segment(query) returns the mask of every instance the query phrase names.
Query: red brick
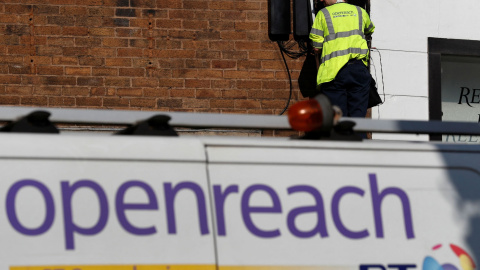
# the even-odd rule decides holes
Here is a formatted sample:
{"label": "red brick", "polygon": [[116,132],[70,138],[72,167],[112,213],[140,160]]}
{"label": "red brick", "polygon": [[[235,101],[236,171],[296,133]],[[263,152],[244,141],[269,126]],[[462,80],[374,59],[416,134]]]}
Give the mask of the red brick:
{"label": "red brick", "polygon": [[9,74],[33,74],[32,69],[30,65],[9,65]]}
{"label": "red brick", "polygon": [[141,77],[145,76],[145,69],[143,68],[119,68],[119,76],[139,77]]}
{"label": "red brick", "polygon": [[127,47],[128,45],[128,39],[122,38],[103,38],[102,42],[103,46],[112,47]]}
{"label": "red brick", "polygon": [[[91,96],[106,96],[108,94],[109,90],[109,89],[102,87],[92,87],[89,92]],[[115,92],[114,88],[113,90],[113,94]],[[87,87],[86,89],[88,89]]]}
{"label": "red brick", "polygon": [[77,85],[90,86],[100,86],[104,84],[104,82],[103,78],[97,77],[78,77],[77,80]]}
{"label": "red brick", "polygon": [[275,77],[275,72],[271,71],[251,71],[249,77],[252,79],[262,79],[273,80]]}
{"label": "red brick", "polygon": [[0,84],[20,84],[21,82],[21,78],[20,76],[4,75],[0,75]]}
{"label": "red brick", "polygon": [[79,63],[80,65],[93,66],[103,66],[105,62],[105,59],[103,58],[93,57],[81,56],[77,59],[79,59]]}
{"label": "red brick", "polygon": [[48,76],[43,80],[45,80],[45,84],[50,85],[75,85],[76,81],[76,79],[75,77],[71,77],[53,76]]}
{"label": "red brick", "polygon": [[92,75],[92,69],[89,67],[66,67],[65,69],[65,73],[66,75],[70,75],[85,76]]}
{"label": "red brick", "polygon": [[193,79],[186,79],[185,82],[185,87],[192,88],[210,88],[211,86],[211,80]]}
{"label": "red brick", "polygon": [[105,80],[105,85],[107,86],[126,87],[130,87],[131,85],[130,79],[128,78],[112,77],[114,78],[106,77]]}
{"label": "red brick", "polygon": [[178,9],[182,8],[182,5],[183,1],[179,0],[155,0],[158,9],[159,8],[165,8],[174,9]]}
{"label": "red brick", "polygon": [[221,80],[213,80],[212,83],[212,88],[217,89],[231,89],[236,88],[236,83],[234,80],[226,79],[228,80],[223,79]]}
{"label": "red brick", "polygon": [[[183,104],[183,103],[182,99],[159,99],[157,102],[157,107],[161,107],[176,108],[181,108]],[[1,99],[1,95],[0,97]]]}
{"label": "red brick", "polygon": [[22,97],[21,100],[21,105],[34,106],[46,106],[48,103],[48,98],[43,96],[32,96],[28,97],[28,96],[26,97]]}
{"label": "red brick", "polygon": [[114,36],[115,30],[114,28],[90,28],[89,30],[89,34],[93,36]]}
{"label": "red brick", "polygon": [[227,98],[231,98],[244,99],[248,97],[248,91],[244,90],[230,89],[232,90],[223,90],[222,93],[222,97]]}
{"label": "red brick", "polygon": [[184,87],[185,81],[184,83],[184,79],[160,79],[158,82],[158,86],[163,87],[168,87],[175,88]]}
{"label": "red brick", "polygon": [[53,66],[38,66],[37,69],[37,73],[41,75],[62,75],[64,74],[64,70],[63,67]]}
{"label": "red brick", "polygon": [[28,55],[30,54],[32,50],[31,50],[30,46],[8,46],[7,49],[7,54],[12,55]]}
{"label": "red brick", "polygon": [[121,88],[117,90],[117,94],[120,96],[142,96],[143,94],[143,90],[140,88]]}
{"label": "red brick", "polygon": [[0,105],[19,105],[20,103],[20,97],[18,96],[6,96],[0,95]]}
{"label": "red brick", "polygon": [[212,63],[212,68],[227,69],[231,68],[230,69],[238,67],[237,66],[237,61],[227,60],[213,60]]}
{"label": "red brick", "polygon": [[40,47],[35,51],[37,52],[36,55],[39,56],[53,56],[64,55],[64,53],[63,48],[59,47]]}
{"label": "red brick", "polygon": [[29,86],[9,86],[7,85],[5,89],[5,93],[7,94],[16,95],[31,95],[33,92],[33,87]]}
{"label": "red brick", "polygon": [[195,97],[201,99],[219,98],[222,96],[222,92],[220,90],[206,89],[196,89],[195,93]]}
{"label": "red brick", "polygon": [[[74,46],[81,47],[97,47],[101,45],[101,40],[100,38],[92,37],[88,36],[90,37],[76,37],[75,39]],[[88,54],[92,55],[96,55],[90,51],[89,50]]]}
{"label": "red brick", "polygon": [[242,79],[246,79],[249,78],[249,72],[247,71],[237,71],[225,70],[224,73],[224,78]]}
{"label": "red brick", "polygon": [[87,14],[88,10],[86,7],[78,6],[62,6],[60,9],[60,13],[66,15],[83,15]]}
{"label": "red brick", "polygon": [[76,104],[77,106],[86,107],[98,107],[102,106],[103,101],[102,98],[94,97],[77,97],[75,98]]}
{"label": "red brick", "polygon": [[253,99],[271,99],[273,96],[273,90],[249,90],[248,93],[248,98]]}
{"label": "red brick", "polygon": [[79,62],[77,57],[59,57],[55,56],[57,57],[52,57],[52,63],[55,65],[78,65]]}
{"label": "red brick", "polygon": [[4,65],[0,64],[0,74],[8,74],[8,65]]}
{"label": "red brick", "polygon": [[47,40],[48,45],[51,46],[66,46],[70,47],[74,46],[75,42],[74,38],[72,37],[48,37]]}
{"label": "red brick", "polygon": [[112,66],[127,67],[132,66],[132,59],[130,58],[106,58],[105,63],[106,66]]}
{"label": "red brick", "polygon": [[68,27],[68,26],[62,28],[62,35],[82,36],[87,36],[89,33],[89,29],[86,27]]}
{"label": "red brick", "polygon": [[48,87],[35,87],[33,93],[35,95],[39,95],[58,96],[61,94],[62,90],[62,88],[58,86],[56,87],[50,86],[46,86]]}
{"label": "red brick", "polygon": [[195,1],[184,1],[183,8],[188,9],[208,9],[208,1],[199,1],[193,0]]}
{"label": "red brick", "polygon": [[234,100],[222,99],[211,99],[210,102],[210,108],[233,108],[234,106]]}
{"label": "red brick", "polygon": [[69,86],[62,88],[62,95],[67,96],[88,96],[90,93],[90,91],[88,87],[67,87]]}
{"label": "red brick", "polygon": [[261,108],[261,104],[259,101],[253,100],[235,100],[234,108],[252,108],[257,109]]}
{"label": "red brick", "polygon": [[155,97],[166,97],[170,94],[168,94],[168,89],[164,88],[145,88],[144,91],[144,96]]}
{"label": "red brick", "polygon": [[249,59],[266,60],[278,59],[277,58],[277,52],[271,51],[250,51],[249,54]]}
{"label": "red brick", "polygon": [[195,89],[172,89],[170,92],[170,97],[195,97]]}
{"label": "red brick", "polygon": [[141,57],[144,55],[143,50],[144,49],[130,48],[121,48],[123,49],[118,49],[117,54],[120,57]]}
{"label": "red brick", "polygon": [[[238,69],[241,70],[258,70],[263,69],[260,61],[250,60],[239,60],[238,63]],[[279,69],[281,69],[284,67],[282,66],[281,65]]]}
{"label": "red brick", "polygon": [[29,14],[32,10],[32,6],[30,5],[10,4],[6,4],[5,7],[5,12],[8,14]]}
{"label": "red brick", "polygon": [[270,81],[266,81],[262,82],[262,88],[265,89],[286,89],[287,87],[287,81],[278,81],[272,80]]}
{"label": "red brick", "polygon": [[10,56],[0,55],[0,63],[4,64],[6,63],[19,64],[23,64],[23,57],[21,56]]}
{"label": "red brick", "polygon": [[209,100],[202,99],[188,98],[187,99],[183,99],[183,107],[186,108],[209,108]]}
{"label": "red brick", "polygon": [[59,107],[74,107],[75,105],[75,98],[71,97],[48,97],[48,106]]}
{"label": "red brick", "polygon": [[156,99],[135,98],[134,98],[130,99],[130,106],[133,107],[144,107],[155,108],[155,107],[157,103]]}
{"label": "red brick", "polygon": [[[132,81],[132,86],[135,87],[150,87],[167,86],[165,85],[160,85],[159,79],[157,78],[133,78]],[[165,84],[167,83],[162,83]]]}
{"label": "red brick", "polygon": [[156,27],[161,28],[173,29],[177,28],[180,29],[182,24],[182,20],[168,19],[164,19],[166,20],[156,20]]}
{"label": "red brick", "polygon": [[128,107],[129,105],[129,101],[128,99],[120,98],[104,98],[103,101],[103,106],[108,107]]}
{"label": "red brick", "polygon": [[115,68],[99,67],[96,67],[92,68],[92,75],[95,76],[118,76],[118,70],[119,69]]}

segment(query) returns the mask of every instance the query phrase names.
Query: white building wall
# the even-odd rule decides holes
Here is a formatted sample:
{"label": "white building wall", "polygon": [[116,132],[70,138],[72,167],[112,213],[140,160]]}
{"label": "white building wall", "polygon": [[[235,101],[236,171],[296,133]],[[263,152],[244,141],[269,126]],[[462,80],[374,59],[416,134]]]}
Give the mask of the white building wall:
{"label": "white building wall", "polygon": [[[428,37],[474,40],[480,40],[480,17],[478,13],[480,9],[480,0],[371,0],[371,18],[376,27],[371,46],[377,49],[372,51],[372,75],[376,79],[379,92],[383,99],[385,93],[385,104],[372,109],[372,119],[428,120],[429,116],[428,105],[428,41]],[[428,139],[424,136],[397,136],[374,134],[374,139]]]}

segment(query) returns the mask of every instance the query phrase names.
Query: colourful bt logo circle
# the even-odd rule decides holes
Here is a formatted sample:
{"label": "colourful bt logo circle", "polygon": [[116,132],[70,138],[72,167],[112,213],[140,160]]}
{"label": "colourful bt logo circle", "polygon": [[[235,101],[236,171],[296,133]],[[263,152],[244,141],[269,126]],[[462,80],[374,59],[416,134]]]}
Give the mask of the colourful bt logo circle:
{"label": "colourful bt logo circle", "polygon": [[[461,269],[459,269],[454,265],[450,263],[440,264],[437,260],[430,256],[426,256],[423,263],[423,270],[474,270],[476,266],[470,255],[465,251],[461,248],[455,245],[450,244],[450,248],[459,259]],[[442,248],[442,244],[438,244],[431,249],[436,250]]]}

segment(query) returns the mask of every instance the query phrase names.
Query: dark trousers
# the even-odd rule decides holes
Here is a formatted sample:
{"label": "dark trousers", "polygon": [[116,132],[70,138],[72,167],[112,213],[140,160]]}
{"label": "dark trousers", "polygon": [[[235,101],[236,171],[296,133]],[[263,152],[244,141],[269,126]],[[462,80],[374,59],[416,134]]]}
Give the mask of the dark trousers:
{"label": "dark trousers", "polygon": [[326,95],[330,100],[332,104],[340,107],[343,113],[343,116],[350,117],[365,117],[367,112],[370,83],[371,77],[367,68],[361,60],[350,60],[339,72],[333,81],[322,84],[320,88],[322,93]]}

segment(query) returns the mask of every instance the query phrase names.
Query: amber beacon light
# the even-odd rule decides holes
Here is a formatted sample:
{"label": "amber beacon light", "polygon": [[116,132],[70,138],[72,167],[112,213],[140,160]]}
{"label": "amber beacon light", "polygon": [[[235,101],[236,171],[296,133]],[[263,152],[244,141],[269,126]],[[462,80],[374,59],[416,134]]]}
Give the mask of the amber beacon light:
{"label": "amber beacon light", "polygon": [[293,105],[288,112],[288,118],[290,126],[295,130],[304,132],[319,131],[328,131],[332,129],[335,120],[339,119],[341,115],[341,112],[339,108],[332,106],[328,98],[325,95],[319,94],[315,98],[299,102]]}

